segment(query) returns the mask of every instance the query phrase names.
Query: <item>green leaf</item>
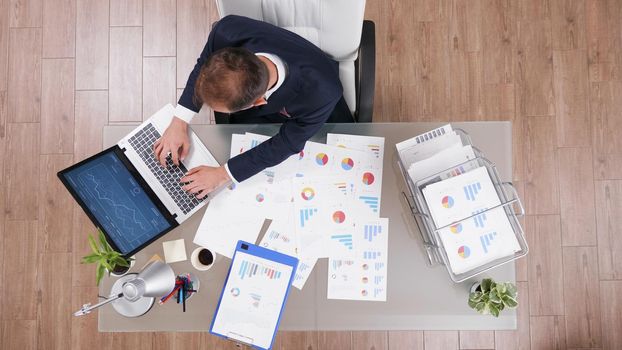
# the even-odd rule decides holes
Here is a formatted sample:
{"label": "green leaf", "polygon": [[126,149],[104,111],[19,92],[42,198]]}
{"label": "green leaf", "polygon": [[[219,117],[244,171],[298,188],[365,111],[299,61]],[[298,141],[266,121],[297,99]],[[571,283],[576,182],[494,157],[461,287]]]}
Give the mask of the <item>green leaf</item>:
{"label": "green leaf", "polygon": [[116,257],[113,261],[116,263],[114,264],[125,267],[129,267],[130,266],[129,262],[125,259],[123,257],[119,256],[120,257]]}
{"label": "green leaf", "polygon": [[480,313],[484,313],[486,308],[486,304],[482,302],[475,304],[475,309]]}
{"label": "green leaf", "polygon": [[114,270],[114,264],[112,264],[105,260],[102,260],[101,263],[106,269],[110,272]]}
{"label": "green leaf", "polygon": [[493,279],[483,279],[480,286],[482,292],[485,293],[489,292],[491,290],[492,280]]}
{"label": "green leaf", "polygon": [[501,303],[502,302],[496,289],[493,289],[489,294],[489,298],[491,302],[497,303]]}
{"label": "green leaf", "polygon": [[514,308],[518,306],[518,303],[516,299],[508,295],[507,295],[503,297],[503,303],[510,308]]}
{"label": "green leaf", "polygon": [[495,289],[497,290],[499,295],[502,295],[506,293],[507,291],[506,284],[504,283],[498,283]]}
{"label": "green leaf", "polygon": [[469,299],[468,303],[469,307],[472,307],[470,308],[475,309],[476,305],[477,305],[477,301],[470,299]]}
{"label": "green leaf", "polygon": [[103,277],[105,272],[105,268],[103,265],[99,264],[96,270],[96,276],[97,286],[99,286],[100,282]]}
{"label": "green leaf", "polygon": [[101,258],[101,256],[95,253],[93,253],[82,258],[82,259],[81,263],[85,264],[94,263],[100,260]]}
{"label": "green leaf", "polygon": [[493,304],[490,304],[489,307],[490,312],[493,316],[498,317],[499,315],[500,310]]}
{"label": "green leaf", "polygon": [[92,235],[89,235],[88,237],[88,241],[90,246],[93,253],[99,254],[100,252],[100,251]]}
{"label": "green leaf", "polygon": [[99,238],[102,248],[107,252],[113,252],[105,237],[105,236],[101,230],[97,230],[99,231]]}

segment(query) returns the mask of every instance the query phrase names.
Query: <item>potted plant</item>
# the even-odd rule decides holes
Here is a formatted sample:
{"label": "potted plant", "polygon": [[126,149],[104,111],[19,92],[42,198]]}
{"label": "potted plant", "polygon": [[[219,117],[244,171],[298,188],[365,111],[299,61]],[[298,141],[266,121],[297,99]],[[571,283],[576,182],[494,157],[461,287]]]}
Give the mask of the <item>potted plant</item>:
{"label": "potted plant", "polygon": [[110,273],[120,276],[125,274],[131,267],[132,258],[125,258],[121,253],[117,252],[110,246],[101,230],[98,230],[99,240],[99,243],[90,234],[88,238],[90,247],[91,247],[92,253],[82,258],[82,263],[96,263],[96,279],[98,287],[106,269]]}
{"label": "potted plant", "polygon": [[505,308],[514,308],[518,306],[517,297],[517,290],[515,285],[509,282],[505,283],[498,283],[489,278],[485,278],[481,282],[477,282],[471,287],[471,291],[469,295],[468,305],[481,314],[490,314],[498,318],[500,312]]}

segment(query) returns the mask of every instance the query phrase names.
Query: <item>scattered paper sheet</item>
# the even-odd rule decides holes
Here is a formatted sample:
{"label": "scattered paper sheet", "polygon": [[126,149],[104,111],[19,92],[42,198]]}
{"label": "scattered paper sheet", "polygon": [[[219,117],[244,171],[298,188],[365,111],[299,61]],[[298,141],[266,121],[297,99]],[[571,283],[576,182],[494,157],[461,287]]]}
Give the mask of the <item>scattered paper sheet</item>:
{"label": "scattered paper sheet", "polygon": [[327,299],[386,301],[387,293],[388,236],[389,232],[388,219],[381,218],[368,221],[362,221],[357,224],[355,238],[356,253],[354,259],[329,259],[328,265],[328,278]]}

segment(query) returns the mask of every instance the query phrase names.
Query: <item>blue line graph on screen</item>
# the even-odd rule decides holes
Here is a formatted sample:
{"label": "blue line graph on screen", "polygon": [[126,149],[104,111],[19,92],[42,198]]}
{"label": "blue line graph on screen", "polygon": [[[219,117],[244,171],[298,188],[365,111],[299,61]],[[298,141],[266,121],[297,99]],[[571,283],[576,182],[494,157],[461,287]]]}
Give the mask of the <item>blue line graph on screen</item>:
{"label": "blue line graph on screen", "polygon": [[480,182],[477,182],[463,187],[464,192],[467,199],[471,201],[475,201],[477,195],[481,189],[481,185]]}
{"label": "blue line graph on screen", "polygon": [[332,235],[331,238],[332,239],[337,241],[344,245],[344,246],[350,250],[354,249],[353,248],[353,244],[352,235],[350,234],[344,234],[342,235]]}
{"label": "blue line graph on screen", "polygon": [[490,232],[492,233],[485,234],[480,236],[480,241],[483,249],[485,253],[488,253],[488,247],[489,247],[496,236],[497,234],[497,232]]}
{"label": "blue line graph on screen", "polygon": [[471,215],[476,215],[473,218],[476,227],[481,228],[485,227],[485,222],[487,219],[486,215],[484,212],[487,210],[485,209],[481,209],[471,213],[473,214]]}
{"label": "blue line graph on screen", "polygon": [[362,201],[371,208],[373,212],[378,212],[379,206],[379,198],[375,196],[359,196],[359,199]]}
{"label": "blue line graph on screen", "polygon": [[304,228],[305,224],[318,210],[314,208],[307,208],[303,209],[300,209],[300,226]]}
{"label": "blue line graph on screen", "polygon": [[382,233],[382,226],[380,225],[365,225],[364,228],[364,233],[365,239],[369,241],[370,243],[374,239],[380,234]]}

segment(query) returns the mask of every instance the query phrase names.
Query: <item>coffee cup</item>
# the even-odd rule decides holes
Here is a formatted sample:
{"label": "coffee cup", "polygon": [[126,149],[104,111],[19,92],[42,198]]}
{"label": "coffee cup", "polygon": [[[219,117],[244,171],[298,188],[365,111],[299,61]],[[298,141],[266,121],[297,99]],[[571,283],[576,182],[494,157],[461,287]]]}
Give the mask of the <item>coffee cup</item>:
{"label": "coffee cup", "polygon": [[216,260],[216,253],[206,248],[202,247],[198,247],[193,251],[191,255],[191,260],[190,258],[192,264],[197,270],[202,271],[206,271],[210,269],[214,264]]}

